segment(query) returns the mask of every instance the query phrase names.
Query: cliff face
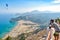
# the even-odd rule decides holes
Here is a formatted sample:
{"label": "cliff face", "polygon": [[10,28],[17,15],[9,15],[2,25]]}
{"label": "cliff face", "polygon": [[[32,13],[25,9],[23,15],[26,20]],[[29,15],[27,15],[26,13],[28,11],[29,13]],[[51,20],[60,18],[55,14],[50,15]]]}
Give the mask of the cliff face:
{"label": "cliff face", "polygon": [[46,32],[47,34],[46,29],[44,29],[35,33],[35,31],[38,31],[36,30],[33,32],[27,33],[23,33],[16,38],[16,40],[46,40]]}
{"label": "cliff face", "polygon": [[5,39],[8,40],[45,40],[46,38],[46,29],[41,30],[40,32],[40,29],[37,33],[36,31],[38,30],[33,31],[35,32],[23,33],[21,34],[14,38],[15,37],[9,37]]}
{"label": "cliff face", "polygon": [[21,20],[19,21],[18,22],[18,23],[14,29],[10,32],[7,34],[6,35],[3,39],[5,39],[10,40],[8,39],[15,40],[27,40],[29,36],[34,35],[36,32],[36,34],[40,31],[40,27],[39,29],[40,25],[36,23],[29,21]]}
{"label": "cliff face", "polygon": [[45,34],[46,36],[46,30],[45,29],[40,31],[35,34],[35,33],[26,38],[26,40],[45,40],[46,38]]}
{"label": "cliff face", "polygon": [[[46,34],[47,33],[46,29],[40,30],[39,29],[32,32],[29,32],[29,33],[23,33],[14,38],[14,37],[8,37],[7,40],[46,40],[46,37],[47,37]],[[38,31],[39,30],[39,31]]]}
{"label": "cliff face", "polygon": [[47,33],[46,29],[42,29],[44,30],[38,30],[40,31],[36,30],[32,32],[27,33],[23,33],[19,35],[16,37],[10,37],[10,36],[5,39],[6,40],[46,40],[46,36],[47,38],[46,33]]}

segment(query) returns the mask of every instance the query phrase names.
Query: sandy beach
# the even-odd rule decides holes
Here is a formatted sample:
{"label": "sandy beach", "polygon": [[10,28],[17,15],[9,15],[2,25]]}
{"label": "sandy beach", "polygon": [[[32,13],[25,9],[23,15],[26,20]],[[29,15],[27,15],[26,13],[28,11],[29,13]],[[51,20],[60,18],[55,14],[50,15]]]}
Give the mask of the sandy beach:
{"label": "sandy beach", "polygon": [[[36,26],[40,26],[39,25],[30,21],[28,21],[20,20],[19,22],[18,20],[18,24],[14,27],[16,28],[13,28],[13,30],[7,34],[6,33],[5,37],[2,38],[4,39],[8,37],[8,36],[12,37],[16,37],[21,34],[24,33],[32,32],[37,29],[39,28]],[[26,24],[27,24],[27,25],[26,26]]]}

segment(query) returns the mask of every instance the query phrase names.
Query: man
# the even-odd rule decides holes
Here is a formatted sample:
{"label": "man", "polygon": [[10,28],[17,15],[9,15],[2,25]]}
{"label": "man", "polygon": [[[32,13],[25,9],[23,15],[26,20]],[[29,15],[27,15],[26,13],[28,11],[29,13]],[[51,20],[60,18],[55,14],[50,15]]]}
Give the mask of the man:
{"label": "man", "polygon": [[45,40],[54,40],[54,36],[52,35],[56,32],[55,31],[53,24],[54,20],[50,20],[49,28],[48,26],[47,29],[47,33],[48,31],[47,39]]}
{"label": "man", "polygon": [[[55,40],[58,40],[59,38],[59,32],[58,34],[59,28],[57,27],[59,27],[56,22],[55,23],[53,19],[51,19],[50,22],[50,28],[51,26],[49,33],[48,31],[48,35],[47,40],[49,40],[53,39],[52,36],[56,37],[55,38]],[[52,30],[54,31],[51,31]]]}
{"label": "man", "polygon": [[55,33],[54,34],[55,40],[58,40],[59,38],[59,33],[60,29],[59,31],[59,26],[53,19],[50,21],[51,25],[53,25],[55,29]]}

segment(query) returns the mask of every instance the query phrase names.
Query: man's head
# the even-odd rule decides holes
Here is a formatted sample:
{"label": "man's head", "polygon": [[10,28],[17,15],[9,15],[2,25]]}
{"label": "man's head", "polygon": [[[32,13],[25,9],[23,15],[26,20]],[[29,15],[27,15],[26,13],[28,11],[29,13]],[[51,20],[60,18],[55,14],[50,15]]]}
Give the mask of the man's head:
{"label": "man's head", "polygon": [[54,23],[54,20],[52,19],[51,18],[50,23]]}

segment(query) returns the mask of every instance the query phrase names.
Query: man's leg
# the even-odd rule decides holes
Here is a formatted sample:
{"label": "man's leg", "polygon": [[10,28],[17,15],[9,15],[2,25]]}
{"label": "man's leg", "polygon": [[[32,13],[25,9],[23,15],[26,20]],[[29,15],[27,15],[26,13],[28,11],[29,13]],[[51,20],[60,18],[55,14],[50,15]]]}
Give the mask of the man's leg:
{"label": "man's leg", "polygon": [[57,40],[59,39],[59,34],[57,37]]}
{"label": "man's leg", "polygon": [[59,34],[59,40],[60,40],[60,32]]}
{"label": "man's leg", "polygon": [[56,40],[56,36],[54,36],[54,40]]}

